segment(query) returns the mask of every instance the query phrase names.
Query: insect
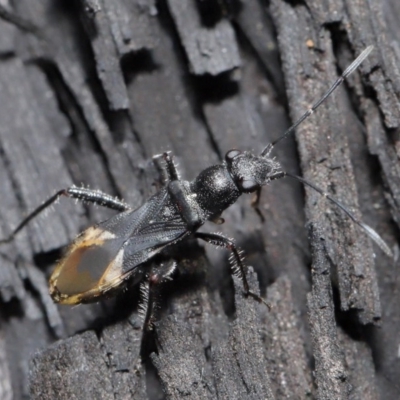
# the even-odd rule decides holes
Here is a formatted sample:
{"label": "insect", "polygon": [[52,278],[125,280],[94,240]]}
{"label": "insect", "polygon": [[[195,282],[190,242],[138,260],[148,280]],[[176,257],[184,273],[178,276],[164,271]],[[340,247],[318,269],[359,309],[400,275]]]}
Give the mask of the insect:
{"label": "insect", "polygon": [[246,270],[241,253],[234,241],[220,234],[197,232],[207,220],[217,222],[222,220],[220,215],[244,193],[256,193],[256,199],[253,204],[258,212],[258,202],[262,187],[271,181],[288,176],[296,179],[320,193],[346,213],[386,254],[391,255],[389,247],[373,229],[359,220],[340,202],[312,183],[282,170],[281,166],[271,155],[274,146],[290,134],[324,102],[329,96],[366,58],[373,49],[369,45],[352,63],[317,102],[313,105],[282,135],[274,142],[265,147],[259,155],[235,149],[227,151],[223,162],[205,169],[192,181],[181,180],[171,153],[163,153],[166,180],[163,187],[140,207],[134,210],[127,204],[99,191],[72,186],[56,193],[26,217],[2,243],[10,242],[20,230],[39,214],[62,196],[96,204],[118,211],[116,215],[107,220],[87,229],[77,237],[51,275],[49,283],[50,294],[55,302],[65,304],[76,304],[94,301],[120,287],[131,277],[135,282],[144,281],[147,304],[146,326],[151,327],[154,317],[155,294],[162,283],[172,278],[177,268],[177,263],[159,265],[150,267],[148,261],[190,235],[214,245],[230,250],[233,269],[241,278],[245,295],[263,301],[259,296],[251,292],[246,277]]}

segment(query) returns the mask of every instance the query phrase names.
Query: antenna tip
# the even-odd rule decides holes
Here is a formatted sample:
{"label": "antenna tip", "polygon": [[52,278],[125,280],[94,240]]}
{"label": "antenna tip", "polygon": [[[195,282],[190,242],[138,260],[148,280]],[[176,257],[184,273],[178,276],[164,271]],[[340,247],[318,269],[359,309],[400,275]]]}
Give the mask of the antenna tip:
{"label": "antenna tip", "polygon": [[362,58],[363,60],[371,53],[374,48],[374,45],[370,45],[366,47],[360,55],[359,57],[363,56]]}
{"label": "antenna tip", "polygon": [[347,69],[343,72],[342,77],[345,78],[347,77],[358,68],[363,61],[367,58],[372,51],[374,47],[373,45],[370,45],[362,51],[360,55],[355,59]]}

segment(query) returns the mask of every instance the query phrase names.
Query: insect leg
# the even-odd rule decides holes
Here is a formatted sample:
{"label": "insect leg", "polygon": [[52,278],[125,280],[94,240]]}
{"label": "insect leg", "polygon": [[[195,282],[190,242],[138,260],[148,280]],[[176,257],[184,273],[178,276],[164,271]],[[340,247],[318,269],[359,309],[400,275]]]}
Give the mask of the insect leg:
{"label": "insect leg", "polygon": [[139,310],[144,319],[143,328],[144,331],[152,331],[156,320],[158,307],[158,299],[161,285],[167,281],[172,280],[174,273],[178,270],[177,263],[174,261],[167,264],[163,263],[152,269],[145,282],[140,286],[141,298],[141,303],[139,306]]}
{"label": "insect leg", "polygon": [[213,245],[223,247],[231,251],[232,256],[230,260],[232,264],[233,268],[233,273],[237,275],[242,279],[244,290],[244,294],[247,296],[251,296],[259,302],[264,302],[269,308],[269,305],[258,295],[250,291],[246,276],[245,268],[241,251],[237,247],[233,240],[224,236],[220,234],[210,233],[196,232],[194,235],[196,238],[201,239]]}
{"label": "insect leg", "polygon": [[86,188],[81,188],[73,186],[63,191],[60,191],[61,195],[63,195],[79,200],[83,202],[88,202],[114,210],[120,212],[125,211],[131,208],[128,204],[110,195],[105,193],[98,190],[93,190]]}
{"label": "insect leg", "polygon": [[166,177],[167,182],[176,180],[180,180],[179,172],[178,171],[174,162],[174,158],[171,151],[168,152],[165,152],[161,154],[158,154],[153,156],[153,160],[155,160],[161,157],[162,157],[165,163],[165,164],[162,169],[164,170]]}
{"label": "insect leg", "polygon": [[92,190],[85,188],[80,188],[73,186],[69,188],[60,190],[48,199],[25,217],[15,229],[11,233],[7,238],[0,240],[0,244],[4,243],[8,243],[12,241],[17,233],[44,210],[54,203],[62,196],[69,197],[85,202],[89,202],[112,209],[118,211],[124,211],[130,208],[127,204],[109,195],[97,190]]}
{"label": "insect leg", "polygon": [[170,181],[178,180],[180,179],[178,171],[174,162],[172,153],[170,152],[165,152],[164,154],[163,152],[163,157],[166,164],[166,170],[168,177]]}
{"label": "insect leg", "polygon": [[[161,176],[161,180],[167,185],[170,181],[175,181],[180,180],[179,173],[174,162],[174,158],[173,157],[172,152],[168,151],[161,154],[153,155],[153,161],[156,167],[159,171]],[[155,161],[162,157],[165,164],[161,165]]]}
{"label": "insect leg", "polygon": [[[265,219],[264,215],[259,207],[260,197],[261,197],[262,187],[261,187],[259,188],[258,188],[251,202],[251,205],[261,220],[261,222],[265,222]],[[278,171],[273,175],[269,177],[270,181],[282,178],[286,176],[286,173],[282,171]]]}
{"label": "insect leg", "polygon": [[259,217],[261,221],[261,222],[265,222],[265,218],[259,206],[260,199],[262,188],[258,188],[251,202],[251,205]]}

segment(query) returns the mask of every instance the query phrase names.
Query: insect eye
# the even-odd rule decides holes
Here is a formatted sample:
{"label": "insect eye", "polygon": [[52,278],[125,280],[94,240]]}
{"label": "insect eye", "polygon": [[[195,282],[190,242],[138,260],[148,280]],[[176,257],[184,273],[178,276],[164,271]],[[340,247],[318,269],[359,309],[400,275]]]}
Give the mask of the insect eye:
{"label": "insect eye", "polygon": [[248,192],[252,192],[257,190],[260,186],[257,182],[251,179],[245,179],[240,182],[240,185],[243,191]]}
{"label": "insect eye", "polygon": [[236,157],[242,153],[240,150],[233,149],[228,151],[225,156],[225,160],[230,163]]}

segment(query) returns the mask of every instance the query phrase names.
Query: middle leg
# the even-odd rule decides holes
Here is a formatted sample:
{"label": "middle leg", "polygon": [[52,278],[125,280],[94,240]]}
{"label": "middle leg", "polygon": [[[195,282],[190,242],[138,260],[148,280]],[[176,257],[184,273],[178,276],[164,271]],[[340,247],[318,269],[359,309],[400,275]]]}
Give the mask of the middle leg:
{"label": "middle leg", "polygon": [[139,310],[143,320],[143,331],[149,331],[153,330],[154,324],[157,318],[157,311],[159,307],[158,302],[158,298],[160,294],[160,289],[162,284],[168,281],[171,281],[178,268],[176,261],[170,261],[172,262],[163,263],[152,269],[146,280],[142,283],[140,288],[141,296],[141,302],[139,306]]}
{"label": "middle leg", "polygon": [[169,152],[164,152],[164,153],[153,156],[154,161],[159,158],[162,157],[165,163],[165,164],[162,169],[163,169],[164,173],[166,176],[166,183],[173,181],[180,180],[179,173],[174,162],[174,159],[172,154],[169,150]]}

